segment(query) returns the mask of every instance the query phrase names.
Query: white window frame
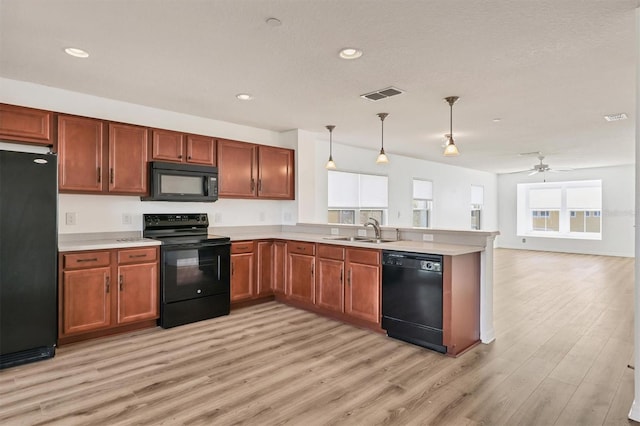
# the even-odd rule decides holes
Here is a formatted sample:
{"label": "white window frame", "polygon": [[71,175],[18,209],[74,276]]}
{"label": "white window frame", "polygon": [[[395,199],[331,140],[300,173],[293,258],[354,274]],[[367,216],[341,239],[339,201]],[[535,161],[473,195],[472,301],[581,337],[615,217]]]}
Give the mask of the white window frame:
{"label": "white window frame", "polygon": [[[433,219],[432,215],[433,211],[433,182],[427,179],[413,178],[412,181],[412,226],[415,227],[420,227],[431,228],[433,225]],[[425,196],[419,197],[416,196],[417,189],[416,188],[416,181],[421,182],[429,183],[431,187],[431,197],[427,194],[422,194]],[[422,211],[425,212],[426,219],[427,221],[426,226],[416,226],[413,222],[413,214],[418,211]],[[424,209],[420,208],[413,208],[415,201],[425,201],[426,206]]]}
{"label": "white window frame", "polygon": [[[574,188],[592,188],[596,187],[600,189],[600,194],[602,194],[602,180],[591,180],[587,181],[570,181],[552,182],[528,184],[517,184],[517,235],[523,237],[537,237],[567,239],[602,240],[603,225],[602,218],[602,199],[599,200],[600,208],[580,208],[568,207],[567,202],[567,190]],[[596,212],[595,216],[600,218],[600,232],[571,232],[570,228],[571,210],[578,211],[583,211]],[[541,208],[529,208],[529,191],[537,189],[560,189],[561,198],[560,205],[556,208],[547,207]],[[559,231],[539,230],[533,230],[532,226],[533,222],[533,217],[550,217],[544,216],[534,215],[533,211],[550,211],[555,210],[559,211]]]}
{"label": "white window frame", "polygon": [[[354,210],[354,225],[362,225],[365,223],[359,223],[361,211],[366,210],[378,210],[382,211],[382,219],[380,222],[381,225],[387,225],[388,219],[388,176],[384,175],[377,175],[368,173],[364,173],[341,171],[328,171],[328,184],[327,188],[329,201],[331,198],[329,180],[329,173],[347,173],[356,176],[358,181],[358,192],[354,201],[359,205],[339,206],[331,205],[328,201],[327,216],[327,223],[335,223],[337,222],[329,222],[328,217],[329,212],[334,211]],[[386,198],[386,206],[380,205],[368,205],[363,203],[361,180],[364,177],[383,177],[386,181],[386,193],[384,198]],[[341,225],[341,221],[336,223]]]}

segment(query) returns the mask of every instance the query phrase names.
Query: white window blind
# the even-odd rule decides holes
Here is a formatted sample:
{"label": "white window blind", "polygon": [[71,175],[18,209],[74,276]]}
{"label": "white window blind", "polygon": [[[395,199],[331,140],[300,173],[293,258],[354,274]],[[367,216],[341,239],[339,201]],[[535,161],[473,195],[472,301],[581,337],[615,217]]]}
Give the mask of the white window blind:
{"label": "white window blind", "polygon": [[387,208],[388,204],[388,178],[385,176],[367,175],[359,174],[360,184],[360,200],[359,205],[360,207],[381,208]]}
{"label": "white window blind", "polygon": [[566,197],[567,195],[567,209],[581,209],[600,210],[602,205],[602,198],[601,187],[579,187],[577,188],[567,188]]}
{"label": "white window blind", "polygon": [[533,189],[529,190],[529,209],[560,209],[561,205],[561,192],[562,192],[560,188],[547,188],[543,189]]}
{"label": "white window blind", "polygon": [[431,200],[433,197],[433,185],[431,181],[427,181],[414,179],[413,182],[413,199],[422,199]]}
{"label": "white window blind", "polygon": [[474,205],[483,205],[484,203],[484,190],[483,186],[475,185],[471,185],[471,204]]}
{"label": "white window blind", "polygon": [[333,171],[328,171],[328,205],[332,207],[355,207],[359,206],[359,174]]}

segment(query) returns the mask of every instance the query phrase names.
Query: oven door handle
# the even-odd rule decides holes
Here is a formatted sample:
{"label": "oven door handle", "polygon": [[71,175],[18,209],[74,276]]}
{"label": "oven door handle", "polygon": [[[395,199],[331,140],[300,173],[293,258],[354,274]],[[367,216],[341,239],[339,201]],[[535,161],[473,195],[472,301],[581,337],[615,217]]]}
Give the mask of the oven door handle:
{"label": "oven door handle", "polygon": [[219,247],[231,244],[227,242],[225,243],[198,243],[176,244],[172,244],[162,246],[166,250],[176,250],[188,248],[198,248],[215,247]]}

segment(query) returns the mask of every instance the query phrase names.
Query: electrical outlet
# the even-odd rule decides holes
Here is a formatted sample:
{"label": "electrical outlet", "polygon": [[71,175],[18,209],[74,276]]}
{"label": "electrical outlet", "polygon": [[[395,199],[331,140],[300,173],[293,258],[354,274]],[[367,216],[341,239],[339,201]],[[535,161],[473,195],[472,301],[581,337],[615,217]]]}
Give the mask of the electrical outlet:
{"label": "electrical outlet", "polygon": [[424,241],[431,242],[435,239],[434,238],[433,234],[423,234],[422,238],[423,240]]}
{"label": "electrical outlet", "polygon": [[339,235],[339,229],[337,228],[331,228],[331,235]]}
{"label": "electrical outlet", "polygon": [[357,232],[358,236],[366,237],[367,235],[366,229],[358,229]]}
{"label": "electrical outlet", "polygon": [[265,212],[263,211],[262,210],[259,214],[259,220],[262,222],[266,221],[265,220]]}
{"label": "electrical outlet", "polygon": [[133,224],[132,223],[132,215],[129,213],[123,213],[122,216],[122,224],[127,225]]}
{"label": "electrical outlet", "polygon": [[292,213],[287,211],[287,212],[284,213],[284,220],[287,222],[291,222],[292,220]]}
{"label": "electrical outlet", "polygon": [[65,217],[65,224],[71,226],[76,225],[77,221],[77,213],[75,212],[66,212]]}
{"label": "electrical outlet", "polygon": [[220,213],[215,213],[214,216],[214,223],[218,223],[222,222],[222,214]]}

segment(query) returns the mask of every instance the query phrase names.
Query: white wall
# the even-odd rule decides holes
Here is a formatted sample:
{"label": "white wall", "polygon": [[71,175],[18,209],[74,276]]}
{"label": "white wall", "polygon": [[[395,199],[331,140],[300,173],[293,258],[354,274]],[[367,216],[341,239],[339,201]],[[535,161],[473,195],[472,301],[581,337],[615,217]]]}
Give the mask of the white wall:
{"label": "white wall", "polygon": [[[297,217],[297,205],[295,201],[251,200],[241,200],[221,199],[214,203],[193,203],[143,202],[135,196],[85,195],[61,194],[59,198],[59,233],[72,233],[126,231],[138,231],[142,229],[142,214],[159,212],[168,213],[207,212],[212,226],[295,224]],[[141,125],[233,139],[268,145],[296,148],[297,138],[286,137],[277,132],[142,106],[24,82],[0,78],[0,102]],[[66,212],[74,212],[77,216],[77,225],[69,226],[64,223]],[[0,149],[29,150],[29,145],[0,144]],[[132,214],[132,221],[130,225],[123,224],[122,214]]]}
{"label": "white wall", "polygon": [[[482,230],[494,230],[498,229],[497,218],[497,183],[495,174],[387,153],[390,161],[387,165],[380,165],[375,162],[378,152],[345,145],[333,142],[333,157],[337,165],[337,170],[389,176],[389,226],[412,227],[412,182],[413,178],[433,181],[433,228],[470,230],[471,185],[482,185],[484,189],[484,205],[482,219]],[[315,170],[315,179],[306,189],[301,186],[300,190],[314,194],[312,207],[308,206],[312,201],[300,199],[299,209],[301,222],[319,223],[326,222],[327,212],[327,171],[324,167],[329,155],[328,143],[323,140],[306,141],[306,145],[313,144],[315,149],[307,148],[305,153],[307,166]]]}
{"label": "white wall", "polygon": [[525,236],[526,242],[522,242],[523,237],[517,236],[516,225],[517,183],[527,183],[542,182],[543,178],[540,174],[529,176],[525,174],[504,174],[498,176],[498,191],[500,198],[498,215],[500,235],[497,239],[497,247],[577,253],[634,257],[634,183],[635,173],[633,165],[584,169],[561,173],[546,173],[546,182],[602,179],[602,240],[563,239]]}

